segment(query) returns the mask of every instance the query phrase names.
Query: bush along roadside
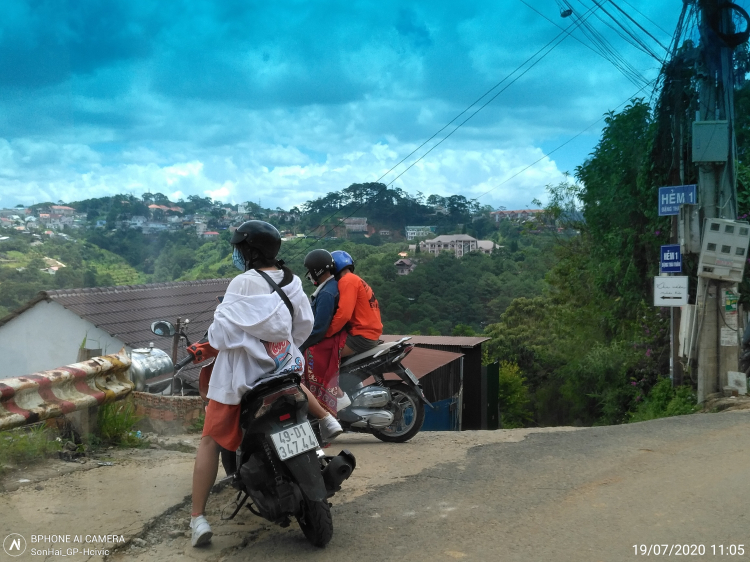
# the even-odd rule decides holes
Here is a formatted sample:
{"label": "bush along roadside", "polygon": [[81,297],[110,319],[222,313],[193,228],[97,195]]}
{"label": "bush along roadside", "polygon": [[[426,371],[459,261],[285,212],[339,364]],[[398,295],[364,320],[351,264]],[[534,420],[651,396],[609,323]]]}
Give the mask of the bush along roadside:
{"label": "bush along roadside", "polygon": [[33,462],[46,457],[58,454],[62,445],[54,430],[47,428],[43,423],[11,430],[0,432],[0,476],[9,468]]}
{"label": "bush along roadside", "polygon": [[637,422],[666,417],[690,414],[695,412],[700,408],[697,404],[697,396],[692,386],[681,386],[673,389],[670,379],[665,377],[660,379],[649,391],[630,415],[629,422]]}
{"label": "bush along roadside", "polygon": [[108,403],[99,407],[97,417],[97,426],[96,431],[91,440],[93,446],[143,447],[148,446],[148,441],[142,438],[141,432],[134,427],[141,421],[142,417],[137,415],[135,407],[130,399]]}

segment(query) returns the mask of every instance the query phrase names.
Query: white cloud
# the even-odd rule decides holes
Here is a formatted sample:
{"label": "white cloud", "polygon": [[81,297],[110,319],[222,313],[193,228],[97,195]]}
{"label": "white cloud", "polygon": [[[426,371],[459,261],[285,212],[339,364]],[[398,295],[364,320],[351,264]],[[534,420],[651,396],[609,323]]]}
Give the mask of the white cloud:
{"label": "white cloud", "polygon": [[[397,162],[400,155],[410,153],[416,147],[409,145],[392,146],[381,142],[366,149],[327,155],[323,162],[313,162],[301,152],[293,151],[300,163],[269,167],[264,164],[269,154],[281,154],[289,161],[289,151],[283,147],[267,146],[247,151],[227,148],[205,151],[202,157],[160,166],[149,161],[107,166],[95,162],[83,173],[56,165],[58,151],[66,154],[67,147],[45,146],[50,162],[31,170],[22,164],[11,144],[0,141],[0,165],[5,179],[0,179],[0,189],[17,193],[16,200],[27,204],[47,200],[71,201],[120,193],[166,193],[174,200],[196,194],[227,202],[262,201],[264,206],[289,208],[326,193],[344,188],[353,183],[375,181]],[[531,146],[498,149],[493,147],[438,149],[412,167],[393,184],[410,193],[462,194],[468,198],[480,197],[480,203],[508,207],[526,206],[534,198],[544,198],[544,185],[560,181],[562,175],[552,160],[546,159],[515,177],[511,177],[542,156],[541,149]],[[384,177],[383,183],[389,184],[414,160],[416,155]],[[242,164],[238,165],[238,152],[242,152]],[[46,178],[44,184],[35,179],[39,176]]]}

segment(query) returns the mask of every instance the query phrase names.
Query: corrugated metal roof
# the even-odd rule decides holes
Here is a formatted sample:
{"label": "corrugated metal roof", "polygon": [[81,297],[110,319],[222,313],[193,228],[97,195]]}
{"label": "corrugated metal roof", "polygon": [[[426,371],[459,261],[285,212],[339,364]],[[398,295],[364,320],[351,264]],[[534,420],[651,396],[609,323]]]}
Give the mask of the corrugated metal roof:
{"label": "corrugated metal roof", "polygon": [[433,371],[463,356],[463,354],[416,347],[403,359],[402,364],[413,372],[418,379]]}
{"label": "corrugated metal roof", "polygon": [[[463,354],[423,348],[415,347],[403,360],[402,365],[410,369],[418,379],[463,356]],[[402,380],[394,373],[385,373],[386,380]],[[365,386],[374,382],[374,378],[370,377],[362,382]]]}
{"label": "corrugated metal roof", "polygon": [[387,342],[397,341],[402,338],[407,337],[412,338],[408,343],[416,344],[469,347],[476,346],[492,338],[481,336],[427,336],[415,335],[411,336],[399,335],[387,335],[383,334],[380,339]]}

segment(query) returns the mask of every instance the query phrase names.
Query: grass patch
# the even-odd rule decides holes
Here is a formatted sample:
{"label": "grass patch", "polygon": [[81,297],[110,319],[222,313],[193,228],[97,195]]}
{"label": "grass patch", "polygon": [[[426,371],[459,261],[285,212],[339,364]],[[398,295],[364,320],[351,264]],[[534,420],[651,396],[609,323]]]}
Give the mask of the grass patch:
{"label": "grass patch", "polygon": [[56,432],[47,428],[42,424],[12,430],[0,432],[0,475],[4,470],[6,465],[19,465],[32,462],[55,454],[61,450],[61,443],[56,440]]}
{"label": "grass patch", "polygon": [[147,441],[139,437],[137,432],[134,428],[141,421],[142,417],[137,415],[135,408],[131,401],[126,400],[107,403],[99,407],[97,418],[97,429],[91,444],[95,446],[104,445],[123,447],[143,447],[148,445]]}

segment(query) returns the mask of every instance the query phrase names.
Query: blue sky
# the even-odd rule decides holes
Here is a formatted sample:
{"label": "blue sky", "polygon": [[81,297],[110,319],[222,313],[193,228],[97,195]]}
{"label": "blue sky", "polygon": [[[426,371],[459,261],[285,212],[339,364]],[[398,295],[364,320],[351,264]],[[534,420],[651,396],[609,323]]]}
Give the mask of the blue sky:
{"label": "blue sky", "polygon": [[[374,181],[561,32],[520,0],[334,2],[177,0],[169,2],[141,1],[5,0],[0,33],[0,208],[43,201],[71,201],[120,193],[161,192],[174,199],[195,194],[233,203],[251,200],[266,206],[287,208],[358,182]],[[393,184],[411,193],[460,194],[494,207],[523,208],[585,159],[598,141],[602,121],[560,150],[514,178],[506,180],[628,100],[639,89],[612,64],[592,51],[592,39],[578,29],[492,102]],[[683,2],[617,1],[618,5],[663,43],[668,44]],[[599,9],[586,20],[639,72],[649,80],[657,76],[659,63],[615,35],[616,24]],[[558,26],[570,26],[574,17],[561,18],[559,0],[527,1]],[[387,184],[452,128],[448,129],[384,179]],[[595,6],[592,0],[569,0],[577,16]],[[661,57],[664,53],[652,39],[630,24]],[[609,0],[603,4],[609,13],[619,14]]]}

